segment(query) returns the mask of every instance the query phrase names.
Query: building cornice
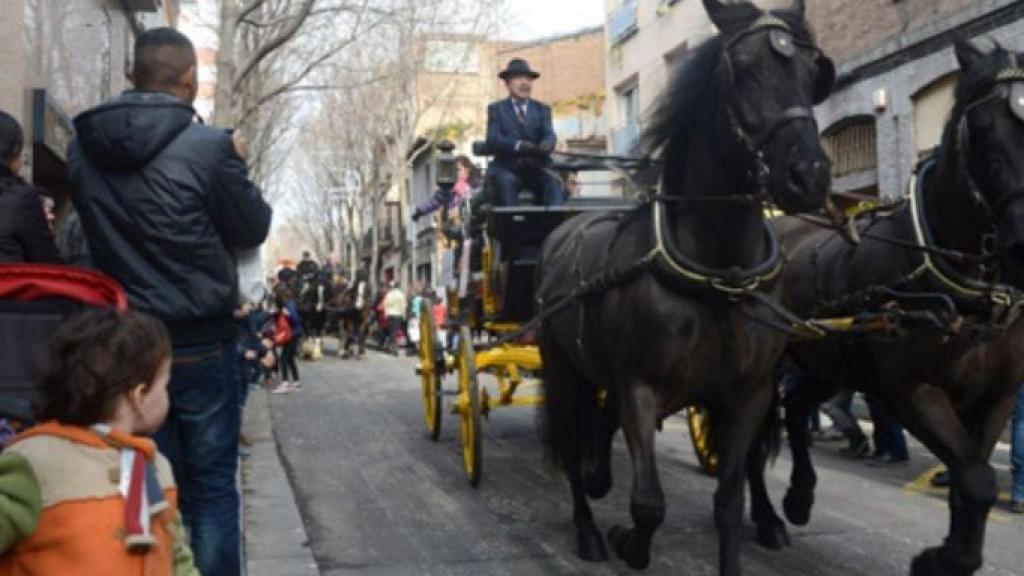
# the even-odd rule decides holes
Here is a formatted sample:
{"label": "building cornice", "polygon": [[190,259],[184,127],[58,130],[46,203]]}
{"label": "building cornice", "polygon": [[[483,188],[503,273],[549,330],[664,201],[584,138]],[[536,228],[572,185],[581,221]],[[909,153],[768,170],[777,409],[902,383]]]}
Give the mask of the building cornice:
{"label": "building cornice", "polygon": [[961,38],[974,38],[1024,18],[1024,3],[1019,0],[977,0],[973,5],[923,27],[895,36],[876,49],[841,64],[836,88],[842,88],[885,73],[909,63],[946,49]]}

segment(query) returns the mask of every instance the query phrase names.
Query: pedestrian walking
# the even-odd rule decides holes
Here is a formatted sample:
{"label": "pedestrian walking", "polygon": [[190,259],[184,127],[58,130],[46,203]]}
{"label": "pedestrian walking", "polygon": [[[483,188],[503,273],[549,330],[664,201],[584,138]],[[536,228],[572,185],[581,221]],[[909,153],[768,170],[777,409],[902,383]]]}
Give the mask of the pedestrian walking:
{"label": "pedestrian walking", "polygon": [[171,466],[149,438],[163,423],[169,409],[168,386],[171,369],[171,345],[165,328],[158,320],[138,312],[92,309],[69,319],[53,334],[51,363],[44,381],[46,403],[39,415],[42,423],[23,432],[0,456],[0,574],[73,574],[81,576],[136,575],[198,575],[186,539],[177,505],[178,498]]}
{"label": "pedestrian walking", "polygon": [[187,37],[170,28],[156,28],[140,33],[135,42],[132,76],[135,88],[74,118],[75,137],[69,147],[68,160],[74,203],[90,246],[94,265],[123,284],[132,307],[159,317],[168,328],[173,349],[169,416],[155,439],[172,463],[181,492],[181,507],[200,573],[229,576],[240,573],[239,495],[236,482],[240,431],[234,313],[239,303],[238,278],[234,251],[258,247],[269,234],[272,210],[248,176],[245,160],[246,147],[241,135],[198,123],[193,105],[198,89],[196,51]]}
{"label": "pedestrian walking", "polygon": [[1024,387],[1018,393],[1017,400],[1011,423],[1011,450],[1012,484],[1010,511],[1019,514],[1024,514]]}
{"label": "pedestrian walking", "polygon": [[866,394],[865,397],[874,426],[873,439],[875,447],[872,457],[871,464],[881,466],[903,464],[909,461],[909,454],[905,435],[902,427],[890,414],[888,408],[879,396],[872,394]]}
{"label": "pedestrian walking", "polygon": [[846,456],[859,459],[867,457],[871,451],[871,444],[852,411],[852,407],[855,393],[851,390],[844,390],[826,402],[822,404],[821,409],[832,421],[834,426],[848,440],[848,445],[839,452]]}
{"label": "pedestrian walking", "polygon": [[22,262],[57,263],[61,261],[44,205],[44,199],[38,191],[20,177],[24,139],[22,128],[14,118],[5,112],[0,111],[0,263]]}
{"label": "pedestrian walking", "polygon": [[297,364],[298,346],[303,334],[301,317],[293,297],[289,289],[281,286],[275,295],[275,343],[279,348],[278,363],[280,370],[280,383],[271,393],[279,394],[300,391],[302,387]]}
{"label": "pedestrian walking", "polygon": [[398,286],[396,282],[392,281],[382,303],[386,319],[387,337],[387,344],[390,352],[397,355],[399,346],[399,338],[405,325],[405,318],[408,306],[408,302],[404,291]]}

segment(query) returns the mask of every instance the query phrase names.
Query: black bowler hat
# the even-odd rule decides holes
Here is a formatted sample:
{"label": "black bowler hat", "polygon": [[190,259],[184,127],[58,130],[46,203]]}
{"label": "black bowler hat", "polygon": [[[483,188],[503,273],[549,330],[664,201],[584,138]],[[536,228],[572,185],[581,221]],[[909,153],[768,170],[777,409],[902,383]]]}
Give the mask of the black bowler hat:
{"label": "black bowler hat", "polygon": [[526,60],[518,58],[509,61],[505,70],[501,71],[498,75],[498,77],[504,80],[508,80],[510,78],[520,76],[528,76],[534,79],[540,77],[540,73],[532,70]]}

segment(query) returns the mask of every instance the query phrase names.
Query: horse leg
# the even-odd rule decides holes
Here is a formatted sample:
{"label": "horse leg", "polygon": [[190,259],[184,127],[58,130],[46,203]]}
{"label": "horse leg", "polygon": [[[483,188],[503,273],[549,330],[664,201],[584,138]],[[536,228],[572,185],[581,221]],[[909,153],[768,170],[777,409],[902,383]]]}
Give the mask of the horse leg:
{"label": "horse leg", "polygon": [[964,425],[945,392],[933,386],[925,385],[917,388],[905,397],[887,398],[890,407],[898,410],[908,428],[947,465],[951,476],[951,486],[949,495],[950,521],[949,534],[941,546],[926,549],[912,560],[910,576],[968,576],[982,567],[984,536],[988,513],[997,496],[996,475],[988,460],[988,451],[980,448],[969,430]]}
{"label": "horse leg", "polygon": [[600,409],[596,426],[597,430],[595,446],[596,466],[584,474],[584,482],[588,496],[593,499],[600,499],[607,495],[612,486],[611,457],[613,439],[618,427],[616,416],[616,408],[610,402]]}
{"label": "horse leg", "polygon": [[581,473],[582,467],[582,459],[578,450],[573,450],[568,456],[565,463],[566,473],[570,484],[573,507],[573,522],[576,529],[577,541],[577,553],[582,560],[590,562],[602,562],[608,560],[608,555],[602,535],[595,524],[584,486],[585,482]]}
{"label": "horse leg", "polygon": [[814,491],[817,482],[817,478],[810,455],[810,436],[807,423],[809,415],[818,407],[820,397],[805,378],[802,384],[791,389],[784,402],[785,408],[785,425],[792,458],[792,468],[789,487],[783,501],[783,509],[787,519],[794,525],[803,526],[809,522],[814,500]]}
{"label": "horse leg", "polygon": [[658,405],[656,397],[649,385],[637,382],[633,384],[623,396],[623,431],[631,456],[633,468],[633,480],[630,509],[634,525],[632,529],[615,526],[609,532],[608,539],[618,555],[629,567],[639,570],[647,567],[650,560],[650,547],[654,532],[663,523],[665,512],[665,503],[656,468],[655,453],[655,436],[658,419]]}
{"label": "horse leg", "polygon": [[711,417],[718,420],[719,482],[714,497],[714,517],[719,536],[719,575],[724,576],[739,576],[741,572],[740,561],[741,533],[744,503],[744,484],[752,442],[760,430],[770,407],[773,391],[773,384],[764,380],[758,385],[749,385],[738,388],[738,397],[745,399],[726,410],[716,410]]}
{"label": "horse leg", "polygon": [[[763,547],[773,550],[778,550],[785,546],[792,546],[785,525],[776,512],[770,500],[765,483],[765,469],[770,455],[777,440],[777,424],[778,414],[777,403],[769,413],[761,429],[760,437],[751,444],[747,458],[747,478],[751,495],[751,519],[756,524],[758,541]],[[773,403],[777,400],[777,393],[774,394]]]}

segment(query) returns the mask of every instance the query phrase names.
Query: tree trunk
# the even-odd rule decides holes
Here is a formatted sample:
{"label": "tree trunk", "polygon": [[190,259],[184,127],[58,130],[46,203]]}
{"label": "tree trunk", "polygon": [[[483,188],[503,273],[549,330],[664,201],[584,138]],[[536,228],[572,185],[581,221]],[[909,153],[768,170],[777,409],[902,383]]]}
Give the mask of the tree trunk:
{"label": "tree trunk", "polygon": [[222,0],[217,57],[217,79],[212,123],[217,126],[234,128],[235,114],[232,92],[233,81],[236,71],[236,29],[239,6],[236,0]]}

